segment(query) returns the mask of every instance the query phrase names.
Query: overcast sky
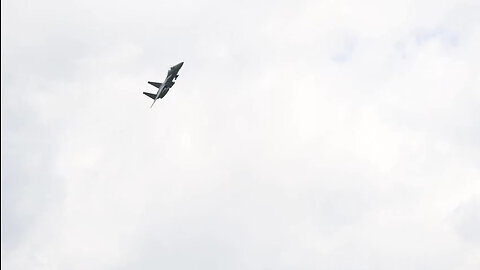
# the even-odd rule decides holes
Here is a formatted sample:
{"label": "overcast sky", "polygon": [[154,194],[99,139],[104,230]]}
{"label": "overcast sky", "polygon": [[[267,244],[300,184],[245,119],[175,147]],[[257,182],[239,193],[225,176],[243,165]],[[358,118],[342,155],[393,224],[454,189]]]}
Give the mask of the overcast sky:
{"label": "overcast sky", "polygon": [[[403,269],[480,269],[480,1],[474,0],[383,1],[379,0],[267,1],[194,1],[4,0],[1,7],[1,269]],[[141,92],[156,90],[147,81],[163,81],[170,66],[185,61],[175,86],[150,110],[151,100]]]}

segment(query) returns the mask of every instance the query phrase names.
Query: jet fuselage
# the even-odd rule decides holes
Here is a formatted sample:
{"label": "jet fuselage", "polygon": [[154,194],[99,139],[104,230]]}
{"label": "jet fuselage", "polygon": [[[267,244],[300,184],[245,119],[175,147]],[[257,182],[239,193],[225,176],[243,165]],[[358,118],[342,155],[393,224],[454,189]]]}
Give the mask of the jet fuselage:
{"label": "jet fuselage", "polygon": [[182,67],[184,62],[182,62],[170,68],[168,72],[167,76],[162,84],[162,85],[158,90],[156,99],[161,98],[163,98],[174,84],[174,79],[178,78],[178,73],[181,68]]}

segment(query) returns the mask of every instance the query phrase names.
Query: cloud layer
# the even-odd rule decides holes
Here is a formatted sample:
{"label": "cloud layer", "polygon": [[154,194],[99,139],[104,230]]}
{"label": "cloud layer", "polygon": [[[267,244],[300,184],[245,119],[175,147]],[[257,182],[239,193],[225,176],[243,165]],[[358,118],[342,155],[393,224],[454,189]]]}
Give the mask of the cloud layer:
{"label": "cloud layer", "polygon": [[[480,33],[479,4],[474,1],[342,1],[225,2],[221,1],[131,2],[123,1],[2,1],[2,268],[11,269],[353,269],[477,269],[480,265],[480,166]],[[169,66],[185,60],[176,85],[162,101],[149,110],[150,101],[141,92],[152,88],[145,82],[162,80]]]}

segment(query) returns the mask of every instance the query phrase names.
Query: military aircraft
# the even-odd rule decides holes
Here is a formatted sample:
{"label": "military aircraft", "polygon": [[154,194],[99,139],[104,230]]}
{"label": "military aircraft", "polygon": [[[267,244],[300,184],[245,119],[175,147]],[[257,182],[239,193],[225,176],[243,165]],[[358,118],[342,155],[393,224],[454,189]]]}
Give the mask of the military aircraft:
{"label": "military aircraft", "polygon": [[167,93],[171,87],[175,84],[174,80],[176,80],[179,75],[178,76],[179,69],[183,66],[184,62],[182,62],[170,68],[168,72],[167,76],[163,83],[154,82],[148,81],[148,83],[154,86],[158,89],[156,94],[145,92],[142,93],[154,100],[151,106],[152,107],[157,99],[162,99]]}

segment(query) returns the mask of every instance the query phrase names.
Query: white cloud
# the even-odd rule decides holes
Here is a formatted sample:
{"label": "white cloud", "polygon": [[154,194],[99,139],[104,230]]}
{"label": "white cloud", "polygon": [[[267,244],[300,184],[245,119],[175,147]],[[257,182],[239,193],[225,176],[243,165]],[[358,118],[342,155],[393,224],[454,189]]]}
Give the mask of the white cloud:
{"label": "white cloud", "polygon": [[[8,1],[2,4],[2,268],[11,269],[199,268],[204,269],[328,268],[333,269],[478,269],[480,255],[475,226],[475,199],[480,189],[479,97],[479,6],[473,1],[444,1],[343,1],[260,3],[229,3],[217,1],[148,3],[104,2],[99,1],[32,3]],[[169,94],[152,108],[141,92],[148,89],[147,80],[161,80],[167,67],[185,60],[178,82]]]}

